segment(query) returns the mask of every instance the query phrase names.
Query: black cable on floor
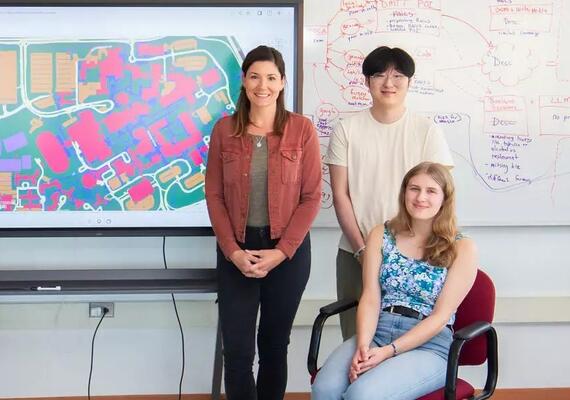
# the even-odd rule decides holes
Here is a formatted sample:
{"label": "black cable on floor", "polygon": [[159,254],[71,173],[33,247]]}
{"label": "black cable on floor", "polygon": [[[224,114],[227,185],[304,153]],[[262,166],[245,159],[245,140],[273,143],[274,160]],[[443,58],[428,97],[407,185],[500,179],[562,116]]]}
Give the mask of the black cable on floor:
{"label": "black cable on floor", "polygon": [[[185,372],[185,341],[184,334],[178,311],[177,306],[176,299],[175,301],[174,293],[171,293],[171,296],[174,309],[179,327],[181,338],[182,361],[182,365],[180,379],[179,383],[178,400],[182,400],[182,385]],[[163,242],[162,249],[164,269],[167,270],[168,268],[166,257],[166,236],[163,236]]]}
{"label": "black cable on floor", "polygon": [[103,314],[100,319],[95,329],[92,339],[91,345],[90,366],[88,382],[87,395],[88,393],[88,400],[92,399],[91,398],[91,384],[93,368],[94,358],[94,347],[96,335],[99,328],[103,320],[109,311],[109,309],[105,307],[103,307]]}

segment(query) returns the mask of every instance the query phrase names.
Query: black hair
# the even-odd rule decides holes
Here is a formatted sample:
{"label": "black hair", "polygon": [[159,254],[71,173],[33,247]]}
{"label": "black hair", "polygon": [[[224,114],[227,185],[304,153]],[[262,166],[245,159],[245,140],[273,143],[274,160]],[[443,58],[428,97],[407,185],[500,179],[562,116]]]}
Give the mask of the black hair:
{"label": "black hair", "polygon": [[391,67],[410,78],[414,75],[415,69],[415,63],[412,57],[405,51],[397,47],[392,48],[385,46],[381,46],[369,53],[364,60],[362,67],[362,72],[364,76],[368,78],[375,74],[384,72]]}

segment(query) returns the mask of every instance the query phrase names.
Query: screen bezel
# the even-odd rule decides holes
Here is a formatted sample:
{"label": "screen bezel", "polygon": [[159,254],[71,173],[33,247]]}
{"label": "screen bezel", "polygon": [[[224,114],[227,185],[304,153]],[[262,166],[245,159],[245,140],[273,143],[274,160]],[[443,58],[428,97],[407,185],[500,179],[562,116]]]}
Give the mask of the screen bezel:
{"label": "screen bezel", "polygon": [[[200,1],[196,0],[168,0],[158,3],[152,0],[121,0],[117,1],[109,0],[87,0],[80,2],[76,0],[59,0],[43,1],[39,0],[17,1],[10,1],[0,0],[0,7],[148,7],[253,7],[292,7],[294,11],[294,75],[294,82],[293,111],[301,113],[302,107],[302,38],[302,24],[303,0],[269,0],[251,1],[229,0]],[[213,236],[214,232],[211,227],[203,226],[153,226],[151,227],[15,227],[0,227],[0,236],[5,237],[74,237],[133,236]]]}

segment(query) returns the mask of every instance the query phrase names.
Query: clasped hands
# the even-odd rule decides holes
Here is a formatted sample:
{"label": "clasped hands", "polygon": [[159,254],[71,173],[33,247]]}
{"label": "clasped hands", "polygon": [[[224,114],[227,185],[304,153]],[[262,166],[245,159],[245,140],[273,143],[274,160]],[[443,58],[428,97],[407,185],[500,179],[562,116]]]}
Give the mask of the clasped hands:
{"label": "clasped hands", "polygon": [[378,365],[387,359],[392,357],[393,351],[390,346],[375,347],[371,348],[368,346],[360,346],[355,353],[352,360],[349,371],[349,380],[351,384],[362,374]]}
{"label": "clasped hands", "polygon": [[279,249],[266,249],[264,250],[236,250],[231,254],[230,259],[237,268],[241,271],[244,276],[251,278],[263,278],[274,268],[286,259],[286,255]]}

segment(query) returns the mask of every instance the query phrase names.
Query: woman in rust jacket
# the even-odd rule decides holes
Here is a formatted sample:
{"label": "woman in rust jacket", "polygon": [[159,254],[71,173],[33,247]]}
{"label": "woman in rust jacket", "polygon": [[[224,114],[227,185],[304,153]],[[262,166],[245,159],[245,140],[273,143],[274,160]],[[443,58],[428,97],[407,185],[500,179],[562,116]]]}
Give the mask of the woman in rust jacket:
{"label": "woman in rust jacket", "polygon": [[[311,256],[310,249],[309,229],[320,207],[321,189],[321,168],[319,142],[314,127],[306,117],[284,110],[285,67],[281,54],[271,47],[259,46],[247,54],[242,66],[243,78],[241,91],[235,114],[221,119],[216,124],[211,135],[206,174],[206,197],[209,214],[217,241],[217,265],[219,280],[219,307],[224,347],[225,387],[228,400],[281,400],[285,393],[287,378],[287,350],[293,320],[309,276]],[[258,310],[260,314],[257,342],[259,357],[259,367],[256,384],[252,371],[255,349],[256,325]]]}

